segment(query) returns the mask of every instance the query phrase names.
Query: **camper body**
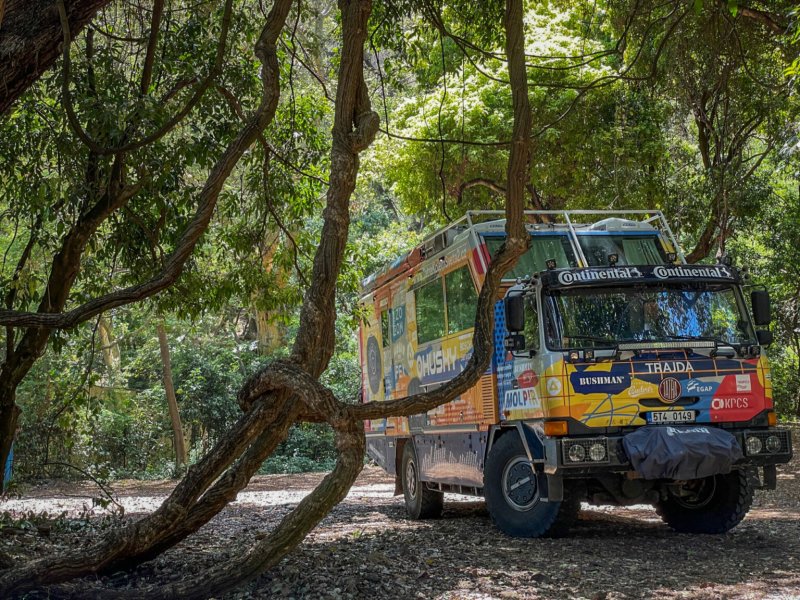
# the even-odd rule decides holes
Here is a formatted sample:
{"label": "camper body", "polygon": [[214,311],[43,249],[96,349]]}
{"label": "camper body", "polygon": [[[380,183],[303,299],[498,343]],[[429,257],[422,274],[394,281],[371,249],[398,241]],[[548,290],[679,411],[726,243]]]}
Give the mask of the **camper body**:
{"label": "camper body", "polygon": [[[668,524],[679,531],[724,532],[745,516],[755,487],[774,488],[777,464],[789,461],[792,452],[789,431],[775,427],[769,366],[761,347],[768,344],[769,298],[759,290],[746,298],[740,273],[730,265],[687,265],[660,211],[527,212],[531,246],[504,282],[503,295],[495,305],[494,351],[491,364],[474,387],[426,414],[371,420],[366,423],[368,455],[395,477],[412,518],[438,516],[444,492],[485,496],[492,519],[503,532],[521,537],[563,533],[582,501],[613,504],[654,503]],[[504,223],[487,210],[466,215],[363,283],[365,315],[360,332],[364,401],[385,401],[435,389],[462,372],[470,357],[477,296],[493,255],[505,239]]]}

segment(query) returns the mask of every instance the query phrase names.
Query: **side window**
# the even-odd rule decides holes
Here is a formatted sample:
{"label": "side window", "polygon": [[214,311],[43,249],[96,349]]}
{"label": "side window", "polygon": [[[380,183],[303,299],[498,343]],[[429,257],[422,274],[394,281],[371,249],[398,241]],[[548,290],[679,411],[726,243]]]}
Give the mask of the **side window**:
{"label": "side window", "polygon": [[444,307],[444,297],[441,277],[437,278],[414,291],[417,329],[417,343],[422,344],[443,337],[445,330]]}
{"label": "side window", "polygon": [[390,319],[388,310],[381,311],[381,325],[382,347],[385,348],[389,347],[391,342],[389,324]]}
{"label": "side window", "polygon": [[476,306],[477,306],[477,294],[471,277],[468,268],[464,266],[450,273],[445,276],[445,284],[447,304],[448,335],[474,327]]}
{"label": "side window", "polygon": [[531,350],[539,350],[540,344],[539,310],[537,297],[533,293],[527,300],[525,328],[524,331],[526,349]]}

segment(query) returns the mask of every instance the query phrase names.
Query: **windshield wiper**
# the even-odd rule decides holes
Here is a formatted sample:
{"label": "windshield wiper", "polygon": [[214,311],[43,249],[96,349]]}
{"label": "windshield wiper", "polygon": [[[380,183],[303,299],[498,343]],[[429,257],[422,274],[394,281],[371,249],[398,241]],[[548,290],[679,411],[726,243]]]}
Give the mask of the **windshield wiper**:
{"label": "windshield wiper", "polygon": [[700,341],[707,341],[716,343],[718,345],[724,346],[735,347],[733,343],[713,337],[709,336],[696,336],[678,335],[666,334],[662,337],[664,337],[675,340]]}

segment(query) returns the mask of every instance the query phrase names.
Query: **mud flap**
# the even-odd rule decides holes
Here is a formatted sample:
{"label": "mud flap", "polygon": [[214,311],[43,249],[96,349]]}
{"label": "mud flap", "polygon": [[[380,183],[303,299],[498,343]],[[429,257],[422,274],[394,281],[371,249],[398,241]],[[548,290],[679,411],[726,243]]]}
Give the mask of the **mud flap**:
{"label": "mud flap", "polygon": [[727,431],[713,427],[699,426],[685,427],[645,426],[623,437],[623,447],[635,470],[645,479],[662,479],[685,480],[697,479],[713,475],[729,473],[734,463],[743,457],[741,448],[735,437]]}

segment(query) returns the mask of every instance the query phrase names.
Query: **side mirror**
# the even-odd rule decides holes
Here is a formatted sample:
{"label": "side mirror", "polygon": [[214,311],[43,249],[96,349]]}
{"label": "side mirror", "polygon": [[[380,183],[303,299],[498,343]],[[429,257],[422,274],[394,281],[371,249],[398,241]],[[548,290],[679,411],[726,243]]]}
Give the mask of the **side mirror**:
{"label": "side mirror", "polygon": [[771,305],[769,293],[763,290],[756,290],[751,293],[751,301],[754,320],[756,326],[768,326],[771,322]]}
{"label": "side mirror", "polygon": [[523,331],[525,327],[525,300],[523,295],[507,296],[505,300],[506,326],[508,331],[513,333]]}
{"label": "side mirror", "polygon": [[757,330],[756,335],[759,345],[763,347],[769,346],[773,341],[773,333],[768,330]]}

